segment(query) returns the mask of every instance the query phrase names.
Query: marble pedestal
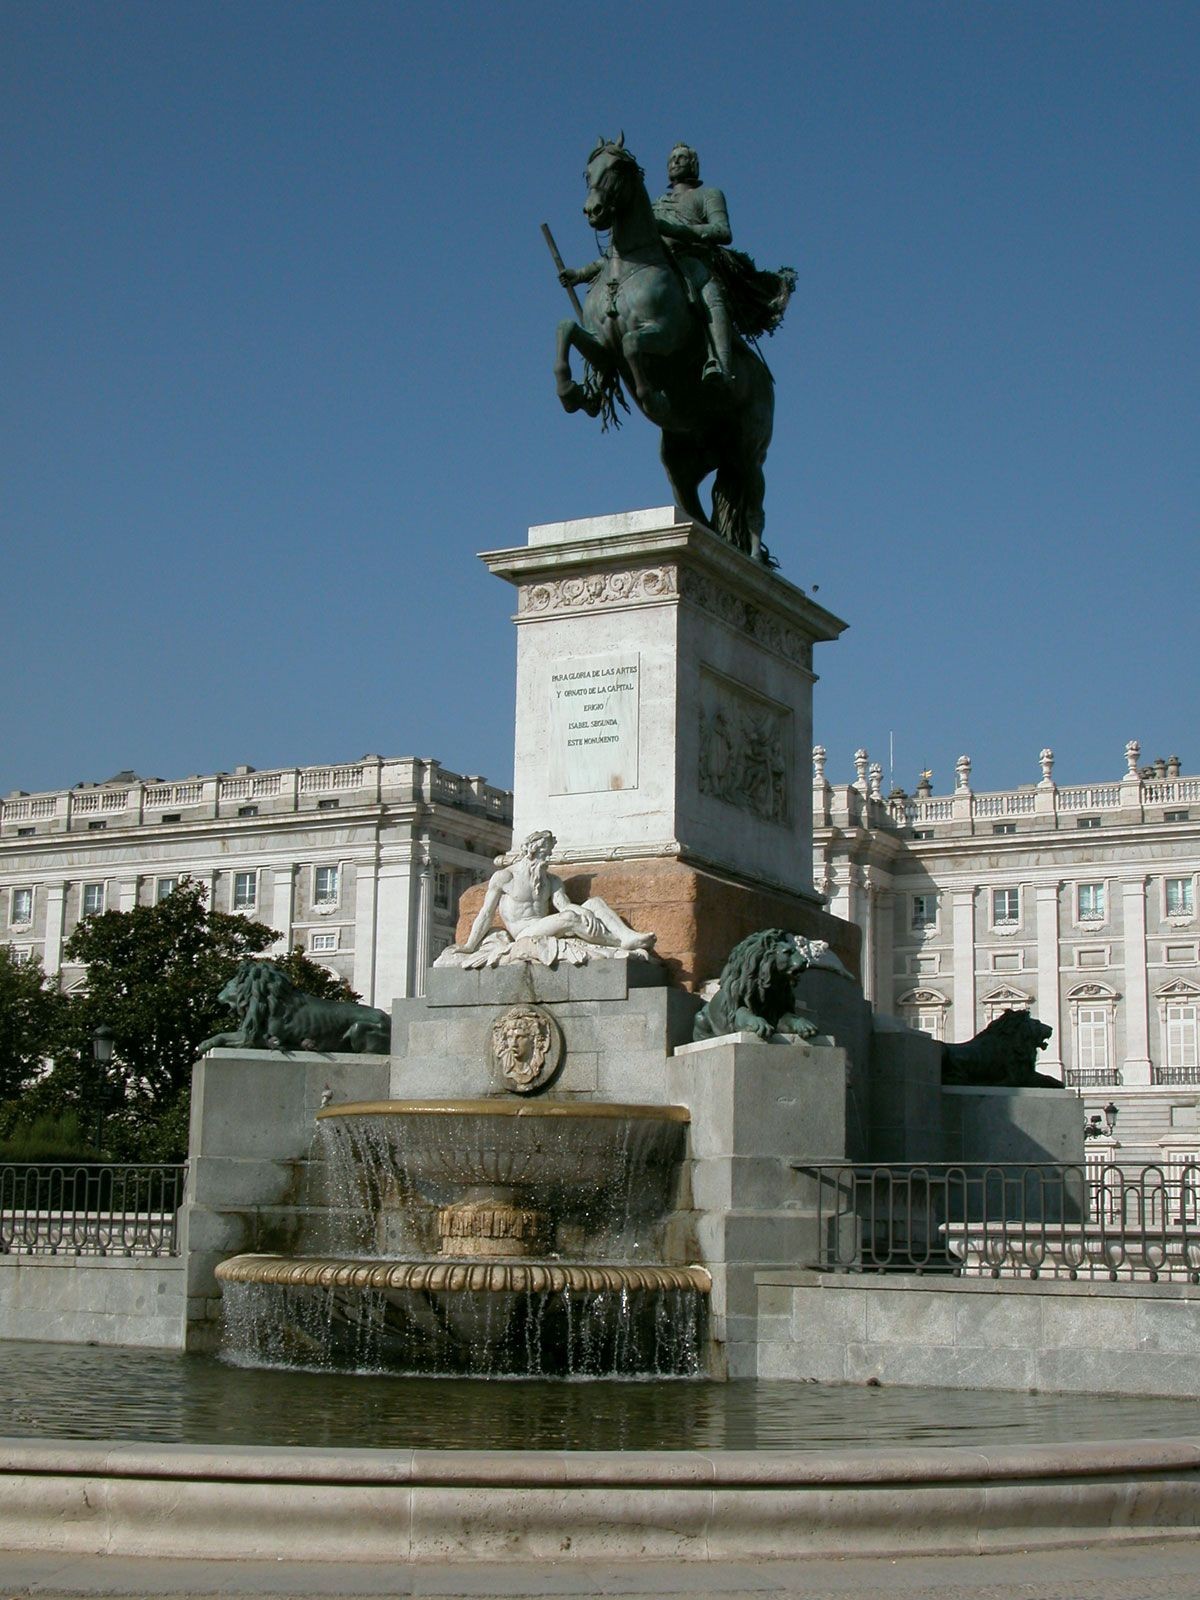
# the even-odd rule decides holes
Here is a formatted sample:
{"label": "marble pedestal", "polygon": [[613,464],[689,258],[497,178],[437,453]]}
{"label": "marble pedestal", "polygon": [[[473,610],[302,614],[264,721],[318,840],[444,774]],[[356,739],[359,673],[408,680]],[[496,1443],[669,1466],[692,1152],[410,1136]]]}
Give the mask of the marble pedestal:
{"label": "marble pedestal", "polygon": [[[528,545],[482,555],[490,570],[516,587],[518,643],[513,837],[546,827],[556,834],[555,867],[563,877],[584,880],[640,928],[655,932],[676,976],[691,985],[717,975],[733,943],[758,927],[777,925],[830,941],[853,971],[858,969],[858,931],[828,916],[812,886],[811,743],[814,645],[836,639],[846,626],[794,585],[670,507],[530,528]],[[478,908],[478,893],[464,901],[464,911]]]}

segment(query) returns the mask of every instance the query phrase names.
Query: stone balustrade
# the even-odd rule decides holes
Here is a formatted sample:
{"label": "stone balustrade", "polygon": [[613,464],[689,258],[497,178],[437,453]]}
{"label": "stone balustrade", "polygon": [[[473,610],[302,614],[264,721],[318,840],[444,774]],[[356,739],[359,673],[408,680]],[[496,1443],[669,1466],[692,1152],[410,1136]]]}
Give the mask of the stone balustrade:
{"label": "stone balustrade", "polygon": [[197,776],[178,781],[139,780],[104,783],[33,795],[17,793],[0,802],[0,827],[7,838],[31,827],[38,834],[195,822],[238,816],[242,807],[255,807],[244,815],[291,813],[328,808],[328,800],[336,800],[339,808],[420,803],[445,805],[511,823],[512,793],[488,784],[482,777],[455,774],[431,759],[367,757],[356,763]]}
{"label": "stone balustrade", "polygon": [[856,779],[841,786],[830,783],[826,775],[827,752],[819,746],[814,753],[813,809],[815,825],[879,827],[902,832],[932,828],[952,835],[997,832],[997,824],[1015,823],[1019,832],[1081,827],[1081,818],[1096,818],[1088,825],[1106,827],[1150,821],[1187,820],[1170,816],[1173,808],[1200,804],[1200,778],[1179,775],[1173,761],[1169,772],[1131,768],[1119,782],[1065,786],[1057,785],[1052,778],[1053,752],[1041,752],[1042,780],[1010,790],[982,792],[970,788],[970,760],[963,756],[957,765],[955,789],[948,795],[935,795],[927,784],[911,795],[897,790],[885,800],[876,783],[868,787],[861,779],[868,763],[867,751],[859,749],[854,755]]}

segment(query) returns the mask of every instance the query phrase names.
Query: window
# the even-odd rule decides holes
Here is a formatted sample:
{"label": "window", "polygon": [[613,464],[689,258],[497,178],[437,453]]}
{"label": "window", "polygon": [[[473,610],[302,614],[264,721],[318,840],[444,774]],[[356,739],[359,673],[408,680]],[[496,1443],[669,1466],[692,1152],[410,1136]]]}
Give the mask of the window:
{"label": "window", "polygon": [[436,871],[434,875],[434,901],[436,906],[448,909],[450,897],[450,877],[448,873],[441,871]]}
{"label": "window", "polygon": [[1082,829],[1097,829],[1101,827],[1101,819],[1098,817],[1081,817],[1077,818],[1077,828]]}
{"label": "window", "polygon": [[919,830],[914,830],[912,836],[915,841],[925,841],[934,838],[934,831],[930,829],[921,829]]}
{"label": "window", "polygon": [[183,821],[181,812],[163,813],[162,818],[162,824],[171,824]]}
{"label": "window", "polygon": [[257,871],[242,871],[234,873],[233,888],[233,909],[237,911],[255,909],[257,902]]}
{"label": "window", "polygon": [[107,827],[107,820],[90,820],[87,825],[88,831],[104,831]]}
{"label": "window", "polygon": [[1077,1042],[1077,1066],[1081,1071],[1096,1072],[1108,1070],[1109,1065],[1109,1051],[1108,1047],[1110,1008],[1106,1006],[1094,1006],[1080,1005],[1076,1016]]}
{"label": "window", "polygon": [[1077,888],[1077,897],[1078,919],[1082,921],[1102,921],[1105,916],[1105,885],[1101,883],[1080,883]]}
{"label": "window", "polygon": [[174,892],[178,885],[178,879],[174,877],[163,877],[156,880],[155,901],[161,902]]}
{"label": "window", "polygon": [[82,913],[84,917],[100,914],[104,911],[105,887],[104,883],[88,883],[83,886],[82,903]]}
{"label": "window", "polygon": [[331,905],[337,903],[339,895],[339,870],[337,866],[317,866],[314,870],[314,881],[313,904],[318,905]]}
{"label": "window", "polygon": [[1166,1065],[1171,1070],[1196,1069],[1200,1062],[1198,1051],[1198,1011],[1195,1002],[1169,1002],[1166,1007]]}
{"label": "window", "polygon": [[255,804],[240,805],[237,809],[237,817],[251,817],[259,815],[259,807]]}
{"label": "window", "polygon": [[1184,809],[1182,810],[1171,810],[1164,812],[1163,822],[1169,823],[1188,822],[1190,814],[1188,810]]}
{"label": "window", "polygon": [[338,809],[340,805],[340,799],[335,797],[333,798],[318,799],[317,809],[320,811],[328,811]]}
{"label": "window", "polygon": [[35,835],[36,829],[32,826],[24,826],[16,828],[16,837],[29,837]]}
{"label": "window", "polygon": [[338,947],[338,931],[313,932],[310,936],[309,949],[315,953],[336,951]]}
{"label": "window", "polygon": [[33,887],[22,887],[12,890],[10,923],[14,925],[28,924],[32,921],[33,911]]}
{"label": "window", "polygon": [[992,824],[992,833],[995,835],[1015,835],[1017,831],[1017,825],[1013,822],[1001,822]]}
{"label": "window", "polygon": [[1018,888],[1004,888],[992,890],[992,917],[994,925],[1018,924],[1020,919],[1020,892]]}
{"label": "window", "polygon": [[1165,880],[1166,902],[1166,912],[1169,917],[1189,917],[1193,915],[1194,902],[1192,878],[1169,878]]}
{"label": "window", "polygon": [[915,929],[935,928],[937,920],[937,896],[932,894],[913,895],[911,926]]}

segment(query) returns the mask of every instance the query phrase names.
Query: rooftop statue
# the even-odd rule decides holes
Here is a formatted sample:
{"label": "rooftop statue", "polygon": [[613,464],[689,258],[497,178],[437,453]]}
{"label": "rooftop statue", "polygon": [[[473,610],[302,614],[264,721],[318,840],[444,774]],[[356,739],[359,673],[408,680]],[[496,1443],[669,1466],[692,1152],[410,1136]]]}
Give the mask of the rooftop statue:
{"label": "rooftop statue", "polygon": [[[486,896],[465,943],[444,950],[434,965],[472,968],[524,961],[552,966],[560,959],[581,966],[592,956],[609,956],[625,953],[645,960],[655,941],[655,934],[638,934],[603,900],[596,896],[577,906],[569,899],[561,879],[547,869],[557,839],[545,829],[530,834],[518,849],[499,859],[500,865],[490,878]],[[505,929],[489,931],[497,910]]]}
{"label": "rooftop statue", "polygon": [[[732,234],[723,191],[701,183],[698,155],[687,145],[676,145],[668,159],[669,189],[652,205],[637,160],[624,148],[623,135],[617,142],[601,141],[587,160],[585,214],[592,227],[610,232],[609,249],[589,266],[565,268],[547,229],[546,237],[579,316],[559,323],[555,372],[558,396],[567,412],[580,410],[614,424],[627,387],[642,413],[661,429],[661,457],[676,502],[687,516],[707,525],[753,558],[769,561],[763,542],[764,463],[773,428],[773,379],[753,340],[778,328],[795,284],[795,271],[760,272],[749,257],[730,248]],[[701,480],[715,471],[711,512],[698,499]],[[571,372],[571,349],[579,350],[587,367],[582,385]],[[582,307],[574,290],[579,283],[589,285]]]}

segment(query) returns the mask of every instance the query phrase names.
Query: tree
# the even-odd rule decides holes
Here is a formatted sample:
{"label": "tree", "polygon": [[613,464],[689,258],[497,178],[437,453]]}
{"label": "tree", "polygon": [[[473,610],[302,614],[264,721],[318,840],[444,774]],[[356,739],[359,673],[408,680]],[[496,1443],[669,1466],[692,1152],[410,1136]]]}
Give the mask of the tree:
{"label": "tree", "polygon": [[13,1101],[43,1073],[46,1059],[52,1054],[63,1018],[65,1000],[56,987],[47,980],[39,961],[19,959],[9,945],[0,945],[0,1102]]}
{"label": "tree", "polygon": [[[280,937],[263,922],[210,910],[203,885],[184,877],[174,891],[156,904],[100,914],[80,923],[65,944],[66,958],[86,965],[85,988],[70,997],[63,1043],[54,1072],[38,1096],[38,1111],[77,1107],[84,1127],[100,1129],[96,1142],[125,1158],[180,1159],[186,1150],[190,1080],[198,1042],[232,1026],[232,1018],[217,996],[240,962],[263,952]],[[354,998],[344,982],[296,949],[278,962],[295,984],[309,992]],[[92,1037],[103,1022],[114,1034],[113,1060],[104,1071],[93,1060]]]}

